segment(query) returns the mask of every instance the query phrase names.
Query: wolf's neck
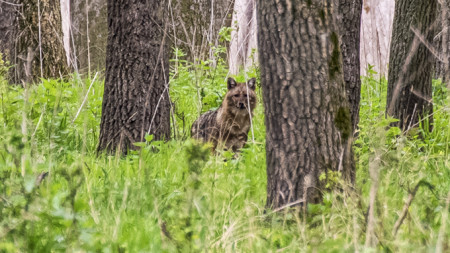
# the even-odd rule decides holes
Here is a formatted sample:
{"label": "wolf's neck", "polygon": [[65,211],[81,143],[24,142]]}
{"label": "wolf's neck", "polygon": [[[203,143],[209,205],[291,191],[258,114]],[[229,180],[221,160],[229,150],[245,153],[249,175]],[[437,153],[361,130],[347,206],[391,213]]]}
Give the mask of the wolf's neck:
{"label": "wolf's neck", "polygon": [[234,110],[226,105],[222,104],[217,110],[217,121],[221,126],[232,125],[242,126],[246,124],[250,119],[249,113],[248,110],[244,110],[240,111]]}

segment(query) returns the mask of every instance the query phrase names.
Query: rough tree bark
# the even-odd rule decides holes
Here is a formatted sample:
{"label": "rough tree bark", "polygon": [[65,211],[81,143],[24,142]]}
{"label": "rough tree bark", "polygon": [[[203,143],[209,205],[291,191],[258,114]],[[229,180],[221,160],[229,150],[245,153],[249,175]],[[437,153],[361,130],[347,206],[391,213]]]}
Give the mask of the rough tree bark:
{"label": "rough tree bark", "polygon": [[319,176],[340,172],[345,179],[353,180],[355,165],[351,149],[352,135],[352,127],[350,111],[346,97],[345,84],[343,77],[341,56],[338,31],[334,21],[336,8],[332,6],[332,0],[319,1],[299,0],[284,0],[280,1],[261,1],[257,2],[259,59],[265,111],[267,171],[268,180],[267,191],[267,207],[277,208],[289,203],[321,202],[321,193],[328,179],[320,180]]}
{"label": "rough tree bark", "polygon": [[[435,38],[435,45],[437,49],[437,55],[440,57],[436,57],[435,67],[434,72],[434,78],[438,79],[439,77],[444,82],[448,82],[450,79],[450,63],[449,65],[450,57],[450,32],[449,28],[450,24],[450,0],[440,0],[439,3],[440,10],[438,12],[438,22],[439,24]],[[448,87],[450,88],[450,84]]]}
{"label": "rough tree bark", "polygon": [[146,133],[153,134],[155,139],[159,140],[170,137],[169,101],[168,86],[169,71],[165,32],[167,27],[164,20],[164,1],[154,0],[138,1],[108,0],[108,39],[106,61],[106,75],[98,151],[106,150],[110,152],[118,151],[124,154],[130,149],[134,149],[133,143],[143,141]]}
{"label": "rough tree bark", "polygon": [[106,48],[108,31],[107,16],[107,5],[106,0],[73,0],[70,2],[71,14],[71,28],[73,35],[71,38],[73,41],[71,44],[72,59],[74,59],[75,68],[81,73],[89,73],[95,70],[105,70]]}
{"label": "rough tree bark", "polygon": [[19,10],[20,5],[18,0],[11,0],[7,2],[0,2],[0,53],[2,53],[2,57],[4,61],[13,62],[14,58],[14,46],[16,41],[17,29],[17,22]]}
{"label": "rough tree bark", "polygon": [[68,67],[63,44],[60,1],[40,0],[38,6],[38,1],[34,0],[22,0],[22,12],[19,19],[19,40],[16,48],[17,52],[17,57],[15,63],[16,68],[15,75],[15,81],[19,82],[23,81],[28,82],[37,80],[39,77],[48,78],[59,78],[68,74]]}
{"label": "rough tree bark", "polygon": [[235,0],[174,0],[171,6],[170,25],[171,29],[170,33],[170,37],[175,47],[182,49],[187,55],[187,59],[192,61],[197,60],[202,60],[213,59],[214,57],[211,47],[220,45],[227,46],[225,42],[219,42],[219,32],[222,27],[231,26],[231,17]]}
{"label": "rough tree bark", "polygon": [[341,48],[343,60],[343,68],[344,78],[346,85],[347,98],[349,102],[351,118],[352,119],[353,129],[356,130],[359,122],[360,92],[361,94],[360,63],[360,40],[361,22],[362,0],[339,0],[339,6],[338,10],[339,16],[339,26],[341,38]]}
{"label": "rough tree bark", "polygon": [[432,129],[432,113],[433,109],[432,98],[432,81],[433,55],[424,43],[431,44],[433,39],[436,16],[437,0],[424,1],[420,0],[397,0],[395,6],[394,22],[391,43],[389,63],[387,102],[386,113],[390,116],[399,119],[398,127],[404,131],[419,126],[419,120],[428,117],[429,125],[424,128]]}

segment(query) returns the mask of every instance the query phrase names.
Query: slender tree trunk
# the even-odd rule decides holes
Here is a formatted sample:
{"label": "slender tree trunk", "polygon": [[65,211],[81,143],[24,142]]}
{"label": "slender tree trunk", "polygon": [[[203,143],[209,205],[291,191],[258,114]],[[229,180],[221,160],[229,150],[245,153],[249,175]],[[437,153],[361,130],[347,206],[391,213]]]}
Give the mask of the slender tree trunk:
{"label": "slender tree trunk", "polygon": [[257,56],[252,54],[257,47],[256,0],[236,0],[235,2],[233,16],[231,37],[229,57],[229,70],[231,74],[238,75],[241,69],[246,70],[258,61]]}
{"label": "slender tree trunk", "polygon": [[371,65],[371,70],[378,72],[379,76],[387,76],[388,71],[389,49],[392,32],[392,27],[395,5],[395,1],[391,0],[364,0],[363,5],[361,31],[361,71],[362,75],[370,74],[366,71]]}
{"label": "slender tree trunk", "polygon": [[0,2],[0,53],[2,53],[2,57],[3,61],[11,63],[15,62],[14,61],[14,46],[16,42],[17,28],[17,21],[20,8],[19,9],[20,5],[18,0],[11,0],[7,2]]}
{"label": "slender tree trunk", "polygon": [[90,74],[92,71],[105,69],[106,51],[108,24],[107,23],[107,5],[106,0],[72,0],[70,4],[71,10],[71,19],[72,41],[71,45],[72,49],[72,57],[74,60],[75,68],[81,73],[85,73]]}
{"label": "slender tree trunk", "polygon": [[398,125],[404,132],[411,128],[419,126],[419,120],[428,117],[429,126],[424,126],[432,130],[432,113],[433,109],[432,100],[432,69],[434,60],[432,54],[424,43],[431,44],[433,37],[436,18],[436,14],[437,0],[424,1],[420,0],[396,0],[394,23],[391,43],[389,65],[387,102],[386,110],[388,115],[393,117],[399,119]]}
{"label": "slender tree trunk", "polygon": [[341,48],[343,59],[343,68],[344,78],[346,85],[347,98],[349,102],[351,117],[354,131],[356,130],[359,122],[360,92],[361,94],[360,63],[360,38],[361,22],[362,0],[339,0],[339,25],[341,37]]}
{"label": "slender tree trunk", "polygon": [[[267,206],[277,208],[289,203],[321,202],[321,191],[325,189],[328,177],[334,173],[341,173],[344,178],[351,180],[354,176],[354,162],[351,150],[352,134],[352,127],[350,111],[346,97],[345,84],[342,71],[342,61],[337,27],[335,26],[332,0],[318,1],[301,0],[265,1],[257,2],[259,58],[265,110],[267,171],[268,180],[267,191]],[[324,180],[318,179],[323,174]]]}
{"label": "slender tree trunk", "polygon": [[134,149],[133,143],[143,141],[146,133],[153,134],[156,140],[166,139],[170,137],[170,129],[168,83],[169,74],[168,57],[166,44],[166,27],[164,17],[164,1],[154,0],[138,1],[108,0],[108,39],[106,61],[106,75],[98,151],[106,150],[110,152],[117,150],[124,154],[130,149]]}
{"label": "slender tree trunk", "polygon": [[22,0],[22,13],[19,22],[19,40],[17,48],[16,75],[16,81],[27,81],[25,82],[36,81],[39,77],[48,78],[59,78],[68,74],[68,66],[63,44],[60,2],[47,0]]}

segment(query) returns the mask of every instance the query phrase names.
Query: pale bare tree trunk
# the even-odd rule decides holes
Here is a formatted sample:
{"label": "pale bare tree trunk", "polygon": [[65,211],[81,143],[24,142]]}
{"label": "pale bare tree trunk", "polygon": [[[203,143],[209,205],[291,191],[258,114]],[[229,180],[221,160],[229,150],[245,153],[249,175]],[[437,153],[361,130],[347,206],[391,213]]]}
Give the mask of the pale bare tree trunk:
{"label": "pale bare tree trunk", "polygon": [[107,21],[107,5],[106,0],[72,0],[70,5],[71,11],[71,27],[72,35],[71,52],[73,60],[73,64],[80,73],[84,73],[90,75],[93,71],[105,69],[106,50],[108,26]]}
{"label": "pale bare tree trunk", "polygon": [[381,76],[386,76],[388,72],[389,49],[392,29],[392,23],[394,15],[394,7],[395,1],[389,0],[364,0],[363,4],[361,32],[361,74],[366,76],[368,66],[369,64],[373,66],[373,70],[377,71]]}
{"label": "pale bare tree trunk", "polygon": [[253,65],[257,64],[258,60],[256,51],[257,47],[257,32],[256,9],[256,4],[255,0],[236,0],[234,6],[232,26],[233,30],[231,34],[231,39],[229,57],[229,70],[231,74],[238,74],[241,69],[246,70]]}

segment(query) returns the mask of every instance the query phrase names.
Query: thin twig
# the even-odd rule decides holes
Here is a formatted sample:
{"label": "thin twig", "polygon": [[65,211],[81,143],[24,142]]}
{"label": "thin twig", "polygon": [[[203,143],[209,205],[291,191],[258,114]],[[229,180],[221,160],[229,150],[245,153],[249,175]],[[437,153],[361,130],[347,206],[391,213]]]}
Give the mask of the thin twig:
{"label": "thin twig", "polygon": [[75,120],[76,120],[84,105],[87,100],[88,95],[93,84],[98,74],[98,73],[97,71],[93,79],[94,80],[92,80],[87,92],[86,91],[85,97],[77,113],[72,121],[73,124]]}
{"label": "thin twig", "polygon": [[306,199],[299,199],[299,200],[292,202],[278,208],[273,210],[273,214],[274,213],[278,212],[286,208],[299,204],[307,202],[304,200]]}
{"label": "thin twig", "polygon": [[394,238],[395,238],[399,229],[403,222],[406,217],[409,208],[420,186],[427,186],[433,194],[433,186],[427,182],[423,180],[420,180],[416,185],[413,190],[409,193],[408,198],[404,206],[401,214],[397,220],[394,226],[393,231]]}
{"label": "thin twig", "polygon": [[22,4],[17,4],[5,1],[1,0],[0,1],[2,3],[4,3],[9,5],[16,6],[20,7],[24,5]]}
{"label": "thin twig", "polygon": [[374,246],[374,242],[376,238],[375,229],[375,225],[376,221],[374,212],[375,208],[376,197],[378,189],[379,183],[379,172],[380,168],[379,167],[381,160],[381,154],[377,154],[373,161],[369,164],[369,172],[372,183],[369,195],[369,208],[367,216],[367,225],[366,234],[365,247],[368,248]]}
{"label": "thin twig", "polygon": [[420,181],[415,187],[413,191],[409,193],[408,198],[399,217],[396,222],[393,229],[393,234],[395,238],[396,236],[398,231],[404,220],[405,219],[408,212],[408,210],[417,192],[420,186]]}
{"label": "thin twig", "polygon": [[40,4],[40,0],[38,0],[38,26],[39,38],[39,42],[40,60],[40,66],[41,78],[43,78],[43,66],[42,49],[41,26],[41,19]]}

